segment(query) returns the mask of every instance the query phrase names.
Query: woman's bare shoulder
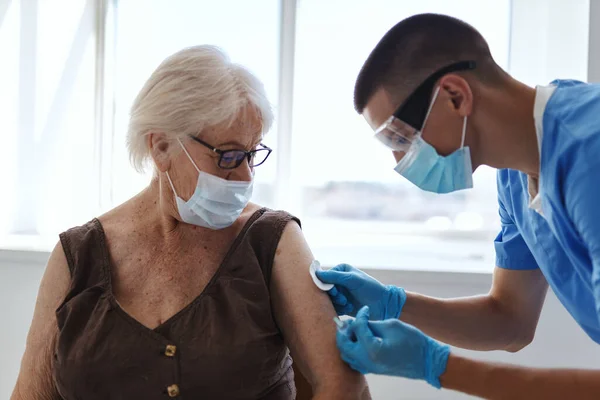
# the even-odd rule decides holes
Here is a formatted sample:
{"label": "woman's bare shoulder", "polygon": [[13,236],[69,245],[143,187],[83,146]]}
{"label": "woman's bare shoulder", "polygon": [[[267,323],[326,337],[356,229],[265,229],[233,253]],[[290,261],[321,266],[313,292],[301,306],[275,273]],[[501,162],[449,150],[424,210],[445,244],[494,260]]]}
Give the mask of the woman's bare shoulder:
{"label": "woman's bare shoulder", "polygon": [[272,273],[271,290],[274,315],[295,360],[303,373],[314,388],[320,388],[326,392],[328,397],[337,397],[347,392],[349,387],[357,394],[356,399],[361,398],[363,393],[368,399],[368,394],[364,377],[349,368],[340,358],[335,341],[336,329],[333,320],[336,314],[327,294],[317,288],[309,274],[309,267],[314,258],[298,224],[288,222],[278,246]]}

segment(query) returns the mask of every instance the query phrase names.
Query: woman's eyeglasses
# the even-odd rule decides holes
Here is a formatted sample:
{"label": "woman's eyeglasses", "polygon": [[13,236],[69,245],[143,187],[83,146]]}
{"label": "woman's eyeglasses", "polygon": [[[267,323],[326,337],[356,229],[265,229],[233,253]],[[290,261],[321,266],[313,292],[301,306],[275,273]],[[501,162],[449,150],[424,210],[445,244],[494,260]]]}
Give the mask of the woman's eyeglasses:
{"label": "woman's eyeglasses", "polygon": [[219,155],[218,167],[225,169],[234,169],[240,166],[245,159],[247,159],[248,163],[251,168],[257,167],[265,162],[271,153],[272,149],[262,144],[257,145],[260,147],[250,151],[233,149],[229,150],[224,150],[218,149],[198,138],[194,136],[190,135],[190,138],[211,150]]}

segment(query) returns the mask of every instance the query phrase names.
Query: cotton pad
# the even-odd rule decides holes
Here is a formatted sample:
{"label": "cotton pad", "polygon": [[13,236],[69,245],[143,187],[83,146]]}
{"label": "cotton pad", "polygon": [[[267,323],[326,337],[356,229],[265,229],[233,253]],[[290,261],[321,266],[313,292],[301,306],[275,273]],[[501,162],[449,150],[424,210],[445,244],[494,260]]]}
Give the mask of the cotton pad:
{"label": "cotton pad", "polygon": [[331,290],[334,286],[335,285],[331,284],[324,283],[317,277],[315,272],[322,269],[321,268],[319,261],[315,260],[310,264],[309,271],[309,272],[313,281],[317,287],[323,291],[327,291]]}
{"label": "cotton pad", "polygon": [[338,329],[342,330],[346,328],[346,322],[341,320],[340,318],[336,316],[336,317],[333,318],[334,323],[335,323],[338,328]]}

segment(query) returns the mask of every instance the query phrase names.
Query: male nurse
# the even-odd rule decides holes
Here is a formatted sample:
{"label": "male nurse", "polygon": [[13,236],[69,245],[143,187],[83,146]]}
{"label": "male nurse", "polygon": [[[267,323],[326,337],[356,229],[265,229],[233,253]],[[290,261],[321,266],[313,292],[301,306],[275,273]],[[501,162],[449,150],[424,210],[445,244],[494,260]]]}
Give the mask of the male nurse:
{"label": "male nurse", "polygon": [[436,299],[382,284],[358,269],[344,264],[317,274],[322,281],[336,285],[329,293],[338,313],[355,316],[346,328],[338,331],[337,342],[343,359],[356,371],[421,379],[433,385],[487,398],[530,399],[600,399],[600,370],[544,369],[504,365],[471,359],[453,353],[447,344],[467,349],[517,351],[532,342],[548,286],[591,339],[600,344],[600,86],[564,79],[533,88],[517,81],[496,64],[482,35],[470,25],[449,16],[422,13],[399,22],[379,42],[363,65],[355,85],[355,107],[373,129],[375,138],[390,148],[398,162],[394,170],[423,190],[442,194],[473,187],[472,172],[482,164],[497,168],[498,201],[502,229],[495,240],[496,266],[489,295],[456,299]]}

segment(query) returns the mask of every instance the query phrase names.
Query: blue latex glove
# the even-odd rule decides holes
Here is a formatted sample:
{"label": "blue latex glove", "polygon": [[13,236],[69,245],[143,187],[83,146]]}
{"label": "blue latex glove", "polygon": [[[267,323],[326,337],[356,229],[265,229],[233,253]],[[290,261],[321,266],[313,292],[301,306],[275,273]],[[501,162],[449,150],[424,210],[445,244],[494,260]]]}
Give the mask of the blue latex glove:
{"label": "blue latex glove", "polygon": [[391,318],[399,318],[403,306],[406,301],[406,294],[404,289],[391,285],[384,285],[377,280],[362,271],[347,264],[341,264],[329,270],[316,271],[317,277],[323,282],[336,285],[328,293],[338,315],[349,315],[354,316],[360,308],[366,305],[370,307],[370,315],[373,320],[381,320]]}
{"label": "blue latex glove", "polygon": [[340,351],[342,359],[355,370],[363,374],[371,373],[398,376],[407,378],[424,380],[436,388],[440,388],[439,376],[445,372],[450,350],[448,346],[435,341],[413,326],[404,323],[396,319],[374,322],[369,322],[369,307],[364,307],[357,314],[356,319],[347,321],[345,328],[337,331],[337,345]]}

